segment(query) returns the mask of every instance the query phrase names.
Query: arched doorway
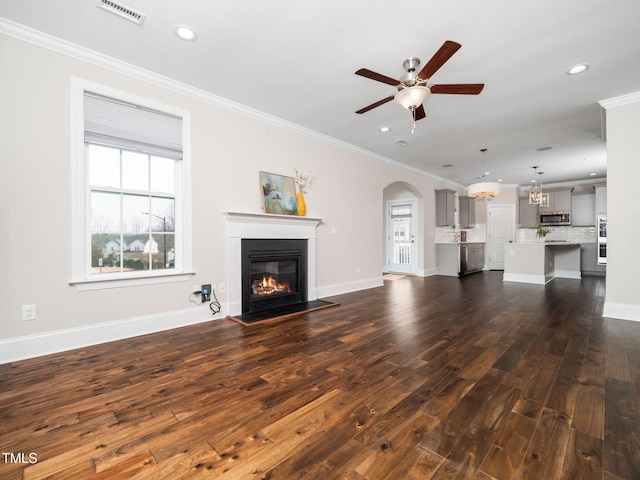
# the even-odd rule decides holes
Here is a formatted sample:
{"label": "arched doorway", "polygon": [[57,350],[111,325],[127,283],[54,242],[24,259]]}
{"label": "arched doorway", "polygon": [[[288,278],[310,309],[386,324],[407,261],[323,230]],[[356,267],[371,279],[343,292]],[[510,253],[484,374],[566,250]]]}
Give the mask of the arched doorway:
{"label": "arched doorway", "polygon": [[421,263],[422,230],[421,197],[418,191],[411,185],[405,182],[396,182],[386,186],[383,192],[384,206],[384,222],[383,243],[384,247],[383,260],[383,273],[395,273],[416,274]]}

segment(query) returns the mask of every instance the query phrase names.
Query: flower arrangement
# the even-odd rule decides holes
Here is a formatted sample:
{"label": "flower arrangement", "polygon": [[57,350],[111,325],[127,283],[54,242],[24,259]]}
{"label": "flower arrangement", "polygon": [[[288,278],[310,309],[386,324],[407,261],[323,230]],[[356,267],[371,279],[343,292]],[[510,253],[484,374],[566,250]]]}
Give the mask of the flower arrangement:
{"label": "flower arrangement", "polygon": [[550,233],[551,233],[551,230],[540,225],[537,225],[536,228],[536,236],[539,238],[543,238]]}
{"label": "flower arrangement", "polygon": [[295,183],[298,187],[300,193],[306,194],[308,189],[311,185],[313,181],[313,173],[314,172],[310,171],[306,173],[299,172],[296,168],[294,177]]}

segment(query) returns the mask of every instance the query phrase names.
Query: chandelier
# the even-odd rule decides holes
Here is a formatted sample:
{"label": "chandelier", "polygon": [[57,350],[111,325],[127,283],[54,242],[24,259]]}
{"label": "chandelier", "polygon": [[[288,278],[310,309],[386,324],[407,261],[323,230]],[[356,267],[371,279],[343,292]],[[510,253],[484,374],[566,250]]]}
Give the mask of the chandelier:
{"label": "chandelier", "polygon": [[[534,185],[530,188],[529,193],[529,204],[534,205],[549,206],[549,195],[544,193],[543,194],[542,185],[537,179],[533,179]],[[536,170],[540,167],[535,166],[531,168],[533,168],[536,175],[541,175],[545,172],[539,172]]]}
{"label": "chandelier", "polygon": [[[497,182],[480,182],[469,185],[467,191],[467,195],[477,201],[491,200],[496,196],[500,194],[501,185]],[[479,178],[482,179],[491,172],[484,171],[485,168],[484,159],[488,148],[483,148],[479,150],[482,152],[483,162],[483,172]]]}
{"label": "chandelier", "polygon": [[468,186],[468,196],[474,198],[476,201],[491,200],[496,196],[500,194],[500,184],[497,182],[480,182]]}

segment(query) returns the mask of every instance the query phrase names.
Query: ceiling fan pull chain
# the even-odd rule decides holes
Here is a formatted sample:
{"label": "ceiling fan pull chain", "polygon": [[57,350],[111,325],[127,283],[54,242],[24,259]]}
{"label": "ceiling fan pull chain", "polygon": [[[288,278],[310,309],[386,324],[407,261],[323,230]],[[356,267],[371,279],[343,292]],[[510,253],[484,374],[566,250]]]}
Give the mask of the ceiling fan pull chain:
{"label": "ceiling fan pull chain", "polygon": [[416,114],[416,110],[414,107],[412,110],[412,123],[411,134],[414,134],[414,132],[416,128],[416,118],[415,120]]}

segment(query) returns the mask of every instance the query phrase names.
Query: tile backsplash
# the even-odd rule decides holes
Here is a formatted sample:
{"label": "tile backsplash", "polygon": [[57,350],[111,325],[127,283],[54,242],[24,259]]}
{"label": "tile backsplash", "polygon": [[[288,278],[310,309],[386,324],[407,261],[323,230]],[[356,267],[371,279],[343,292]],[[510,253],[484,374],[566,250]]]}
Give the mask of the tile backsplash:
{"label": "tile backsplash", "polygon": [[[596,227],[581,227],[560,226],[556,227],[547,227],[552,231],[545,238],[548,240],[561,240],[579,243],[595,243],[597,240],[597,232]],[[536,232],[535,228],[518,228],[516,231],[516,236],[515,240],[517,243],[524,242],[533,242],[537,241]]]}
{"label": "tile backsplash", "polygon": [[[559,226],[557,227],[548,227],[552,232],[545,237],[548,240],[561,240],[579,243],[597,243],[597,231],[596,227],[581,227]],[[467,243],[474,242],[486,242],[487,230],[486,224],[476,224],[476,228],[465,229],[467,232]],[[436,227],[435,234],[435,239],[436,243],[449,243],[454,241],[454,236],[460,232],[458,230],[454,230],[450,227]],[[516,228],[515,243],[525,243],[538,241],[535,228]]]}

